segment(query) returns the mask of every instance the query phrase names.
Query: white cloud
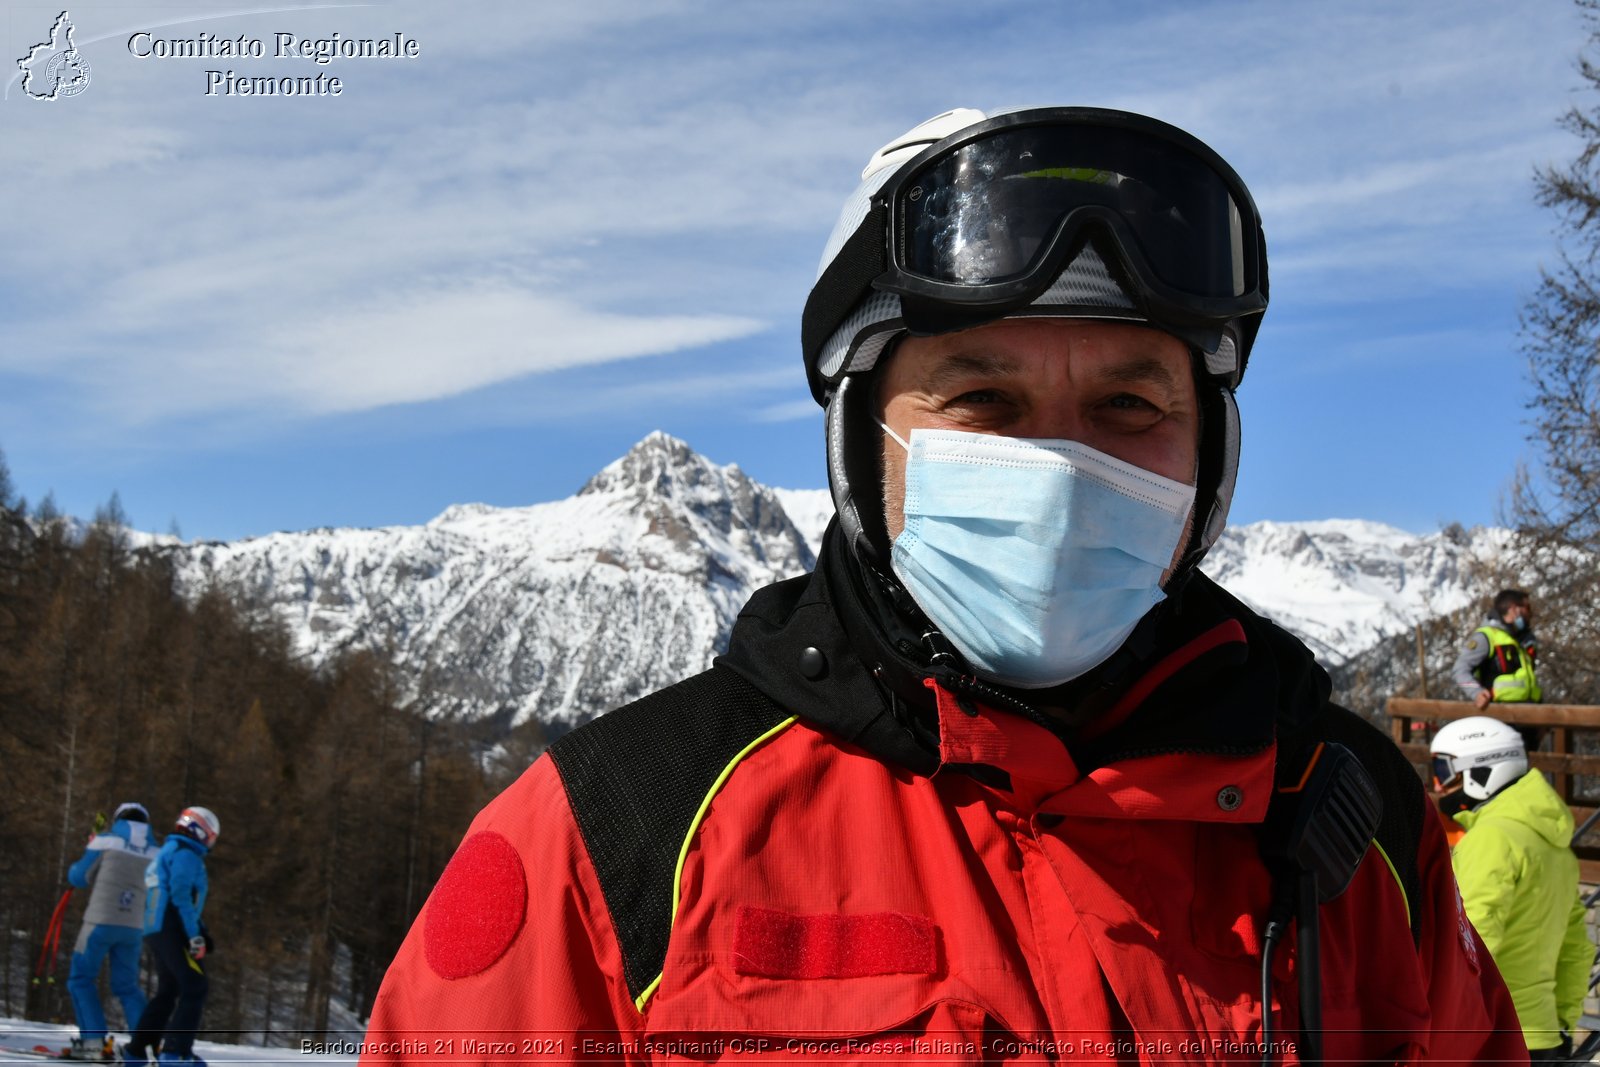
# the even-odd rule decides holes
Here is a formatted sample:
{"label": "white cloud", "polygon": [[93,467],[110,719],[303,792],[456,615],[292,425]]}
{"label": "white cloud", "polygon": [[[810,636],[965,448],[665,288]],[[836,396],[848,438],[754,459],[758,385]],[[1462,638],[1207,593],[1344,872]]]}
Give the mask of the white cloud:
{"label": "white cloud", "polygon": [[[534,373],[687,349],[794,325],[822,240],[871,147],[943,107],[1071,100],[1147,110],[1194,129],[1236,163],[1262,200],[1278,280],[1313,293],[1358,294],[1362,286],[1492,284],[1523,268],[1544,241],[1526,191],[1529,167],[1562,151],[1552,120],[1564,102],[1552,28],[1571,30],[1571,14],[1527,13],[1494,4],[1345,5],[1296,11],[1239,3],[1207,3],[1128,16],[1108,7],[1001,4],[979,16],[956,5],[865,11],[836,4],[718,8],[599,0],[571,5],[395,5],[223,21],[251,32],[403,29],[422,41],[425,57],[406,66],[343,65],[350,91],[337,101],[203,100],[198,63],[133,61],[111,41],[94,47],[95,85],[67,106],[9,109],[0,200],[27,208],[0,214],[0,283],[12,293],[0,323],[0,389],[7,371],[66,383],[86,407],[145,420],[274,405],[285,414],[333,413],[454,396]],[[800,400],[759,409],[755,419],[803,418],[813,410]],[[171,8],[129,5],[117,24],[174,17]],[[1017,56],[1049,53],[1052,63],[1017,63]]]}
{"label": "white cloud", "polygon": [[492,281],[407,293],[353,307],[258,323],[250,335],[233,344],[219,331],[197,337],[180,332],[136,362],[118,359],[108,338],[90,355],[80,359],[71,373],[105,405],[106,414],[136,423],[241,410],[295,417],[351,413],[392,405],[436,401],[525,377],[569,368],[660,355],[748,336],[765,328],[760,320],[726,315],[633,315],[589,309],[564,299]]}
{"label": "white cloud", "polygon": [[286,326],[263,343],[271,356],[263,365],[266,390],[286,398],[299,410],[321,414],[440,399],[531,374],[671,352],[746,336],[765,328],[759,320],[717,315],[643,316],[599,312],[495,282],[443,291],[410,294],[366,307]]}
{"label": "white cloud", "polygon": [[814,399],[808,398],[801,400],[795,400],[767,406],[752,413],[751,420],[757,422],[782,422],[821,417],[822,412]]}

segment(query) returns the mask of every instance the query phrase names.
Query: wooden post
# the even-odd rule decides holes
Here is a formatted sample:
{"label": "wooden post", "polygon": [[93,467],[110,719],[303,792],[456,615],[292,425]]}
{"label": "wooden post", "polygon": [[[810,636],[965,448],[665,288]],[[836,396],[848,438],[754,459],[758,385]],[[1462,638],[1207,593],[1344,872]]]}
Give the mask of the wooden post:
{"label": "wooden post", "polygon": [[1420,623],[1415,623],[1415,637],[1419,671],[1420,698],[1425,699],[1429,698],[1427,679],[1427,673],[1422,628]]}
{"label": "wooden post", "polygon": [[[1575,778],[1562,771],[1556,771],[1553,776],[1553,786],[1558,795],[1571,806],[1575,801],[1574,795]],[[1553,751],[1562,755],[1572,755],[1571,730],[1565,727],[1555,727],[1553,731]]]}
{"label": "wooden post", "polygon": [[1390,713],[1391,727],[1391,736],[1397,745],[1403,746],[1409,743],[1411,719],[1406,716],[1395,714],[1391,709]]}

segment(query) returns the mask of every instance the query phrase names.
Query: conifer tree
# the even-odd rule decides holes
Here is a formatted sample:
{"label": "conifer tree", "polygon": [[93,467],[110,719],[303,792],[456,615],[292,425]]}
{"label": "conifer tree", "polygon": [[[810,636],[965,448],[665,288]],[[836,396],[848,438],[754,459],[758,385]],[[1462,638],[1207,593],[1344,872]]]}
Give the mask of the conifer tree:
{"label": "conifer tree", "polygon": [[4,452],[0,449],[0,509],[8,509],[12,507],[15,499],[15,491],[10,470],[5,458]]}
{"label": "conifer tree", "polygon": [[1509,555],[1535,595],[1543,648],[1540,674],[1548,700],[1600,704],[1600,573],[1593,561],[1600,548],[1600,1],[1577,0],[1588,34],[1576,67],[1586,91],[1559,119],[1560,126],[1579,138],[1578,152],[1569,163],[1536,169],[1535,195],[1559,220],[1559,250],[1553,265],[1542,268],[1538,287],[1523,309],[1521,335],[1530,381],[1528,438],[1535,450],[1534,468],[1521,470],[1512,487],[1509,512],[1518,535]]}
{"label": "conifer tree", "polygon": [[[208,862],[212,885],[205,914],[222,948],[208,969],[215,993],[206,1023],[227,1032],[277,1027],[280,1046],[335,1025],[330,1003],[341,1000],[365,1017],[387,964],[489,788],[480,750],[461,732],[440,730],[416,708],[402,706],[392,663],[374,653],[349,653],[315,669],[297,656],[287,627],[249,612],[247,594],[220,584],[189,601],[177,591],[173,551],[161,548],[109,551],[121,508],[114,497],[80,541],[68,538],[51,496],[41,503],[47,528],[0,511],[0,796],[0,926],[14,950],[0,956],[0,1014],[63,1022],[71,1017],[60,987],[30,981],[67,863],[77,858],[91,816],[129,798],[146,804],[159,833],[189,804],[206,804],[221,816],[225,835]],[[63,961],[69,956],[79,913],[69,915]]]}
{"label": "conifer tree", "polygon": [[53,490],[49,490],[36,506],[33,515],[34,520],[41,525],[52,525],[61,519],[62,515],[56,502]]}

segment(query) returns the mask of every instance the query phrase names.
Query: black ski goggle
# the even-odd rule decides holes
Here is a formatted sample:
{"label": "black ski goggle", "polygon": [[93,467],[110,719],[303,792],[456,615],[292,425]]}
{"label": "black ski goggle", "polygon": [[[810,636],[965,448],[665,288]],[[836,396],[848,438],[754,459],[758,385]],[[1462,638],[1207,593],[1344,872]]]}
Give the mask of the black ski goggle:
{"label": "black ski goggle", "polygon": [[875,290],[901,295],[906,325],[915,333],[939,333],[994,319],[1036,301],[1088,241],[1127,278],[1151,320],[1178,326],[1217,327],[1264,311],[1267,301],[1265,249],[1258,212],[1243,183],[1222,158],[1193,136],[1162,122],[1132,113],[1085,108],[1050,108],[1014,113],[983,121],[929,147],[901,168],[882,188],[867,217],[825,271],[808,300],[802,332],[810,360],[863,297]]}

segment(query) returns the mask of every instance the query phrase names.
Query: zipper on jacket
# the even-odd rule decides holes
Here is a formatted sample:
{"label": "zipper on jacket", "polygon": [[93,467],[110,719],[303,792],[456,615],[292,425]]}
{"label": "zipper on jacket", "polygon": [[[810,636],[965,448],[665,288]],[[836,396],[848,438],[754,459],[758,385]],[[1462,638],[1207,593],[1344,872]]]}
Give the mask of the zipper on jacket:
{"label": "zipper on jacket", "polygon": [[1017,714],[1057,736],[1065,743],[1068,739],[1061,729],[1061,724],[1036,708],[975,677],[952,671],[938,671],[933,676],[936,683],[956,694],[959,702],[962,695],[970,695],[991,706]]}

